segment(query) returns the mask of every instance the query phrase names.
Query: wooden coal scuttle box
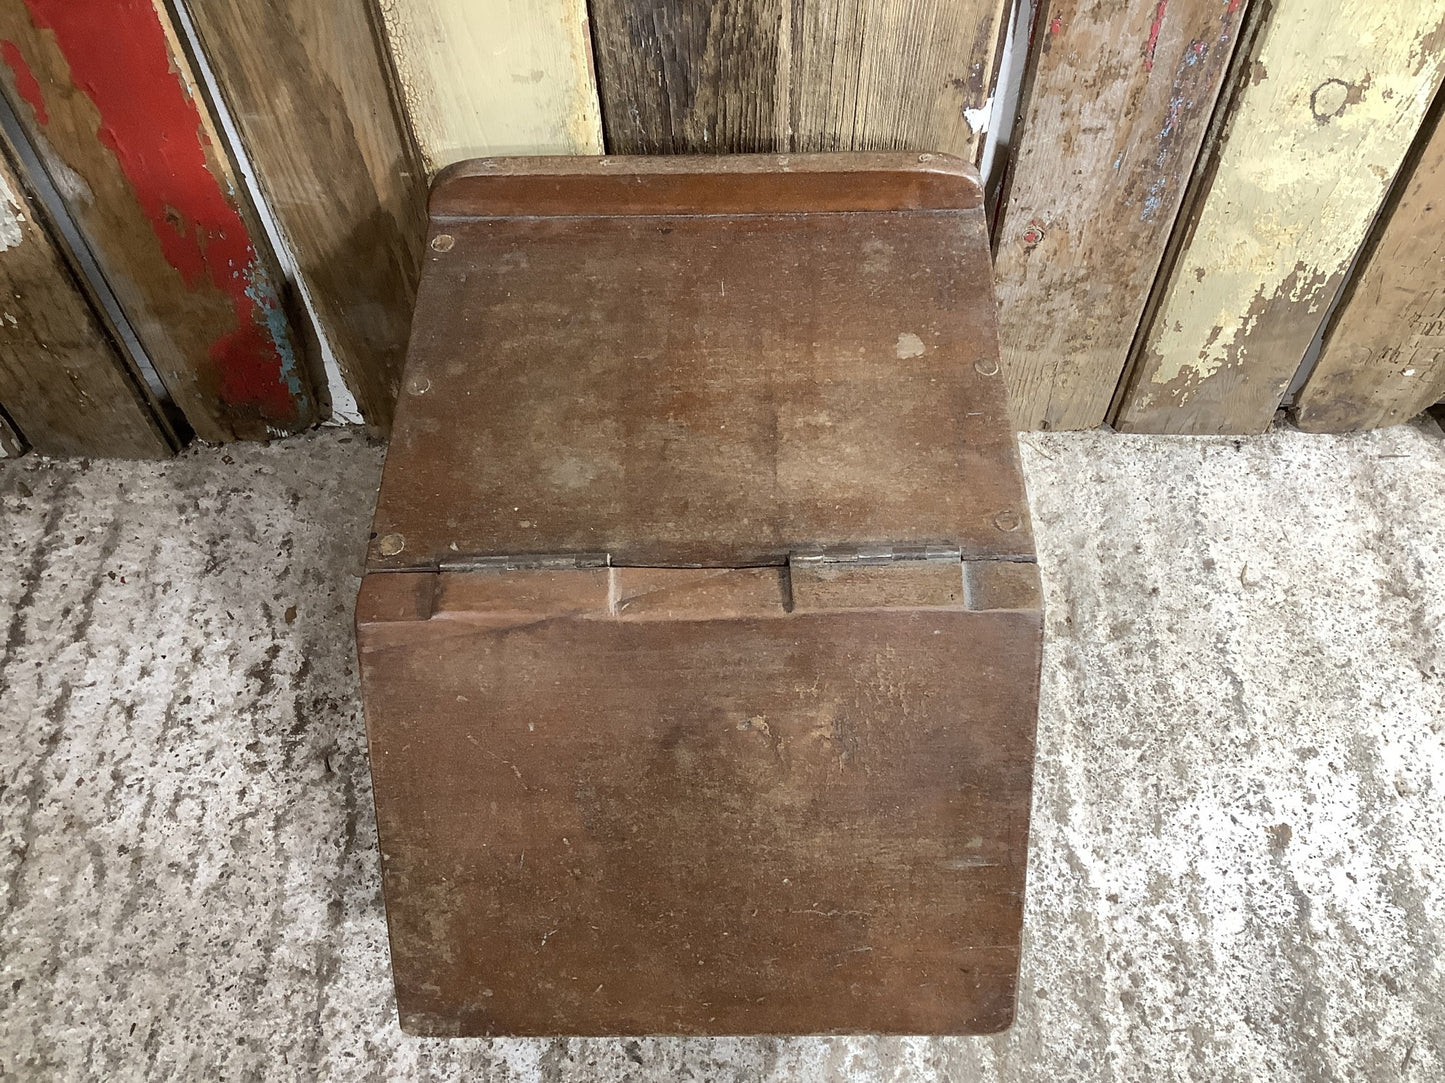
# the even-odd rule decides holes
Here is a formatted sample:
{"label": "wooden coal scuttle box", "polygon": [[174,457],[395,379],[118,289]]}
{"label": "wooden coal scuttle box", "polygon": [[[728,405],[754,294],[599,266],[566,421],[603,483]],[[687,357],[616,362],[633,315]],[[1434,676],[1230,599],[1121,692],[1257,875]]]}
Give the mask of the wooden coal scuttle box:
{"label": "wooden coal scuttle box", "polygon": [[432,189],[426,262],[356,619],[397,999],[402,1024],[412,1034],[460,1035],[995,1032],[1011,1023],[1016,999],[1041,640],[1039,585],[1016,446],[1005,407],[981,189],[973,169],[942,155],[478,160],[447,169]]}

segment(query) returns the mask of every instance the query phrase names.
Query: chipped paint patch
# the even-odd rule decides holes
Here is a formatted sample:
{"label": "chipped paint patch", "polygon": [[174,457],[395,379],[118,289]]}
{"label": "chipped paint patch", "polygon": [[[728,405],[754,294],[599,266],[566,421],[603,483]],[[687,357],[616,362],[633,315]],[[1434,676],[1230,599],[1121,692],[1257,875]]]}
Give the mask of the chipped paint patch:
{"label": "chipped paint patch", "polygon": [[1144,66],[1146,71],[1152,71],[1155,53],[1162,28],[1168,0],[1157,0],[1154,16],[1150,26],[1144,53]]}
{"label": "chipped paint patch", "polygon": [[293,395],[299,398],[304,393],[296,351],[292,339],[290,325],[273,282],[258,262],[253,260],[246,270],[246,295],[250,298],[280,357],[282,375]]}
{"label": "chipped paint patch", "polygon": [[989,96],[982,106],[975,108],[963,108],[963,115],[975,136],[988,133],[994,102],[994,96]]}
{"label": "chipped paint patch", "polygon": [[50,119],[41,87],[32,70],[19,48],[14,42],[6,40],[0,43],[0,55],[12,72],[17,92],[32,110],[37,121],[43,126],[49,125]]}
{"label": "chipped paint patch", "polygon": [[901,360],[915,358],[923,355],[925,351],[924,343],[918,335],[910,332],[903,332],[898,335],[895,350],[896,357]]}
{"label": "chipped paint patch", "polygon": [[18,247],[23,241],[23,223],[25,219],[23,212],[23,205],[17,195],[10,187],[4,176],[0,174],[0,252]]}

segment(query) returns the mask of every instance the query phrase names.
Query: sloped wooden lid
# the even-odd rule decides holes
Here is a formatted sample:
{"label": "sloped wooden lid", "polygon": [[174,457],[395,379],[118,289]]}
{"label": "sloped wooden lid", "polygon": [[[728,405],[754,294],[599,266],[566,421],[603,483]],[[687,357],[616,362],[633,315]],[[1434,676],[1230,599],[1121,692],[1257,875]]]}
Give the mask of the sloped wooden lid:
{"label": "sloped wooden lid", "polygon": [[369,557],[372,570],[435,567],[500,556],[605,554],[614,565],[741,566],[783,563],[790,552],[836,546],[957,546],[967,557],[1031,557],[1027,508],[1000,372],[992,280],[978,180],[973,168],[944,155],[858,154],[788,156],[494,159],[463,163],[442,173],[432,190],[429,244]]}

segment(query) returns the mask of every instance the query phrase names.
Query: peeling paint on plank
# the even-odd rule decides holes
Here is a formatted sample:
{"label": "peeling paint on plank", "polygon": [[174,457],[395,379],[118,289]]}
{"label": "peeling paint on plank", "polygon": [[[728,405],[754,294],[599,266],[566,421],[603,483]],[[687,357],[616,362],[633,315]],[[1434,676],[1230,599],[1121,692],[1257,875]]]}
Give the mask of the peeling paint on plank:
{"label": "peeling paint on plank", "polygon": [[0,55],[13,72],[17,91],[34,112],[39,123],[47,126],[50,122],[50,118],[39,82],[20,49],[14,42],[7,40],[0,43]]}
{"label": "peeling paint on plank", "polygon": [[1178,259],[1117,420],[1125,431],[1260,432],[1269,424],[1397,170],[1442,76],[1442,47],[1431,43],[1445,23],[1445,0],[1420,0],[1384,5],[1368,0],[1298,0],[1277,5],[1261,33],[1256,64],[1268,77],[1240,89],[1213,178],[1188,245]]}
{"label": "peeling paint on plank", "polygon": [[[22,209],[22,203],[3,175],[0,175],[0,253],[17,247],[23,242],[23,231],[22,226],[25,219]],[[6,312],[6,316],[13,324],[14,318]]]}
{"label": "peeling paint on plank", "polygon": [[1003,349],[1014,421],[1019,428],[1092,428],[1103,422],[1124,366],[1235,46],[1244,12],[1222,0],[1169,0],[1169,5],[1104,3],[1097,0],[1055,0],[1049,10],[1051,36],[1067,26],[1068,44],[1041,57],[1017,145],[1015,174],[999,237],[996,265]]}

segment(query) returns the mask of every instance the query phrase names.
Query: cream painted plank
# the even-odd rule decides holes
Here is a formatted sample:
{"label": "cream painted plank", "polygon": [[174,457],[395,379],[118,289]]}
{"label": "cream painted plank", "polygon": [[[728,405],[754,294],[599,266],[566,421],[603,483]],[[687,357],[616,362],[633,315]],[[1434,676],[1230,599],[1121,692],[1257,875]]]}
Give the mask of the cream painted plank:
{"label": "cream painted plank", "polygon": [[1439,105],[1418,160],[1397,186],[1399,199],[1353,279],[1326,336],[1318,362],[1296,399],[1296,422],[1307,431],[1352,431],[1396,424],[1409,419],[1445,396],[1445,127]]}
{"label": "cream painted plank", "polygon": [[600,109],[592,66],[586,0],[379,0],[399,83],[415,136],[430,173],[454,162],[479,156],[521,154],[601,154],[603,148]]}
{"label": "cream painted plank", "polygon": [[1445,49],[1445,0],[1278,0],[1260,34],[1250,77],[1239,93],[1213,165],[1213,175],[1142,344],[1115,422],[1121,430],[1147,432],[1257,432],[1266,429],[1398,170],[1440,80]]}

